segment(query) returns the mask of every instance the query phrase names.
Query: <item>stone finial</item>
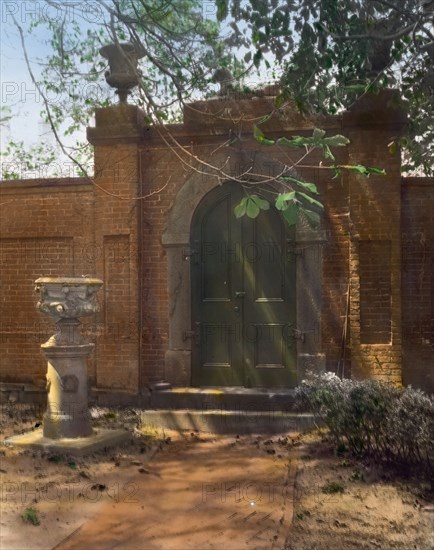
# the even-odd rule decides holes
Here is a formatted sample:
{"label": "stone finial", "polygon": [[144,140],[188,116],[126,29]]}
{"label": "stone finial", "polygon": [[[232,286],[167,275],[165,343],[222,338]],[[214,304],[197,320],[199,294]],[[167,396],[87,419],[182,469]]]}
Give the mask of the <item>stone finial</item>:
{"label": "stone finial", "polygon": [[138,60],[144,56],[144,52],[139,50],[136,46],[130,43],[115,43],[104,46],[100,50],[100,54],[109,61],[109,70],[105,72],[106,81],[112,87],[117,88],[116,93],[118,94],[120,103],[127,103],[127,98],[133,88],[139,85],[140,77],[140,73],[138,69]]}
{"label": "stone finial", "polygon": [[220,88],[219,95],[226,95],[233,90],[233,84],[234,78],[232,74],[229,69],[222,67],[224,68],[218,68],[214,73],[212,78],[214,82],[220,84]]}

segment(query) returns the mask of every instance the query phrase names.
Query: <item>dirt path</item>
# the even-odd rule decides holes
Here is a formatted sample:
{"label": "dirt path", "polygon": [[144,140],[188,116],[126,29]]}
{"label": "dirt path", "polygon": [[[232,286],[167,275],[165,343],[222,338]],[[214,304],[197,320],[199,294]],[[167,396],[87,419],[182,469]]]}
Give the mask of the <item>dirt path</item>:
{"label": "dirt path", "polygon": [[[8,447],[1,447],[1,485],[0,549],[5,550],[96,549],[149,550],[243,549],[271,550],[343,550],[359,548],[379,549],[430,550],[434,547],[434,506],[429,484],[417,477],[399,479],[391,472],[373,464],[357,462],[348,456],[336,456],[331,442],[320,434],[300,436],[289,434],[269,438],[261,436],[228,437],[192,434],[143,434],[136,430],[137,415],[119,418],[118,412],[107,411],[100,419],[103,426],[124,427],[132,432],[131,442],[123,447],[78,459],[19,450]],[[0,425],[2,438],[29,428],[34,424],[3,416]],[[30,508],[34,508],[39,525],[23,521],[21,514]]]}
{"label": "dirt path", "polygon": [[146,468],[131,478],[135,491],[129,498],[113,504],[107,503],[100,508],[92,521],[88,521],[68,540],[55,547],[60,550],[86,549],[93,550],[125,549],[174,550],[240,549],[245,548],[269,550],[282,548],[292,517],[292,492],[295,463],[291,469],[286,456],[268,453],[259,445],[255,445],[250,438],[220,438],[207,438],[197,441],[177,441]]}

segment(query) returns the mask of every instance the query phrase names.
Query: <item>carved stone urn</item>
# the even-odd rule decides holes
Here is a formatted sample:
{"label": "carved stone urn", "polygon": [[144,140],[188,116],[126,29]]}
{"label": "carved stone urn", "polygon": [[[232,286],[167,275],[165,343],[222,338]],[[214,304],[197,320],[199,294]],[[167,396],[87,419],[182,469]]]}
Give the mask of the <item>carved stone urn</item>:
{"label": "carved stone urn", "polygon": [[88,407],[87,372],[87,357],[94,348],[94,344],[88,342],[81,334],[79,328],[80,324],[79,317],[91,315],[99,310],[95,297],[96,293],[103,284],[102,280],[91,278],[76,278],[55,277],[51,278],[40,278],[35,281],[36,289],[39,293],[38,310],[50,316],[56,323],[56,333],[45,343],[40,346],[48,361],[47,376],[47,409],[43,421],[43,437],[54,439],[86,437],[92,434],[91,418]]}
{"label": "carved stone urn", "polygon": [[127,103],[127,97],[131,92],[131,90],[139,84],[140,74],[138,70],[138,60],[144,56],[144,53],[140,51],[131,43],[121,43],[117,44],[112,44],[105,46],[100,49],[100,54],[109,61],[109,69],[105,74],[107,83],[112,87],[117,88],[116,93],[118,94],[120,103]]}

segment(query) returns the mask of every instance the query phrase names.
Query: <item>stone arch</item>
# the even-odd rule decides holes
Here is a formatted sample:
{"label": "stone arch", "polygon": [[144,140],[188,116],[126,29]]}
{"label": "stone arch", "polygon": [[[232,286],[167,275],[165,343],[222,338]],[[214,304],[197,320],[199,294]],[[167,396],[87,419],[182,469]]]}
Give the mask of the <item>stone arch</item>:
{"label": "stone arch", "polygon": [[[194,173],[184,184],[177,193],[168,217],[162,237],[162,243],[166,250],[168,275],[169,316],[169,334],[168,349],[165,355],[165,379],[174,386],[191,386],[191,358],[192,340],[191,313],[191,280],[189,259],[192,252],[190,248],[190,230],[194,212],[201,201],[208,193],[220,185],[217,179]],[[297,370],[299,380],[303,377],[306,370],[324,370],[325,357],[321,352],[321,338],[320,321],[321,315],[322,245],[325,240],[325,232],[320,229],[314,231],[299,224],[296,229],[296,247],[298,248],[296,274],[297,318],[297,333],[299,337],[297,345]]]}

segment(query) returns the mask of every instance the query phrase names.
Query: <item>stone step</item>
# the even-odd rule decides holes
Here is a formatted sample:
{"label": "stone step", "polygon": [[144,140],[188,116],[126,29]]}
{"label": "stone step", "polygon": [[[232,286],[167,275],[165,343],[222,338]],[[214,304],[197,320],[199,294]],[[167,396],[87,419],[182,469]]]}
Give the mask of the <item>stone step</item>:
{"label": "stone step", "polygon": [[186,410],[160,409],[162,410],[149,410],[141,412],[141,429],[148,431],[166,429],[175,431],[206,432],[220,434],[261,434],[296,433],[314,428],[315,424],[313,415],[306,413],[292,413],[277,411],[271,412],[267,411],[227,410],[220,409],[203,411],[190,409]]}
{"label": "stone step", "polygon": [[149,402],[149,408],[153,410],[165,409],[172,410],[188,409],[199,411],[219,410],[232,411],[260,411],[272,413],[277,411],[286,412],[294,412],[295,393],[293,389],[245,388],[239,387],[211,388],[199,388],[185,387],[151,391]]}

